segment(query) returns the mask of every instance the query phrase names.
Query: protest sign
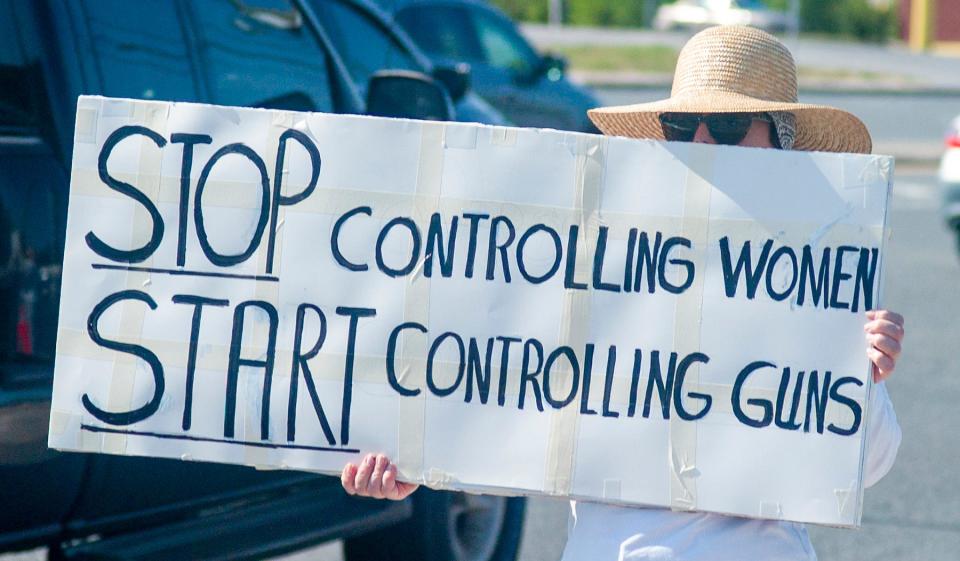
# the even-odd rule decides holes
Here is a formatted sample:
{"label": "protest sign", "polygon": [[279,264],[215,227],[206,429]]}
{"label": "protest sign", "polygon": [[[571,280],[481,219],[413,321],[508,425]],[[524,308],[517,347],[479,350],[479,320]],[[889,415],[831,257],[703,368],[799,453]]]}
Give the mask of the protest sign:
{"label": "protest sign", "polygon": [[511,494],[538,494],[848,526],[859,524],[870,366],[864,352],[864,312],[879,305],[886,209],[891,183],[891,158],[866,155],[809,153],[623,139],[555,131],[83,97],[78,104],[49,445],[58,449],[200,460],[335,473],[365,452],[384,452],[398,462],[401,478],[444,488]]}

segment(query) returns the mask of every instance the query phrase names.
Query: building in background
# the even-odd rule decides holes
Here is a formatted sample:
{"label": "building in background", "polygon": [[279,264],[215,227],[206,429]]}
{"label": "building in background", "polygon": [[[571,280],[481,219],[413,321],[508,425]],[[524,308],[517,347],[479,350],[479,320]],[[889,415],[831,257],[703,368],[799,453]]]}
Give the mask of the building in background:
{"label": "building in background", "polygon": [[925,49],[953,52],[960,54],[960,0],[901,0],[900,5],[901,37],[913,48],[918,50]]}

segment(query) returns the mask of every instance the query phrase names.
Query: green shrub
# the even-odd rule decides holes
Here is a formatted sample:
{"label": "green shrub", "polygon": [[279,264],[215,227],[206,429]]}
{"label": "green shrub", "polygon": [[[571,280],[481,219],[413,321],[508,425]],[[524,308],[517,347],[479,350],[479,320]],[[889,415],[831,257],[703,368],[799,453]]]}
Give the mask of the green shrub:
{"label": "green shrub", "polygon": [[[887,8],[873,6],[869,0],[800,0],[802,31],[843,36],[872,41],[883,41],[896,35],[900,29],[895,1]],[[668,3],[672,0],[563,0],[565,23],[575,25],[626,27],[640,27],[650,24],[644,19],[652,17],[657,5]],[[519,21],[546,22],[550,0],[490,0],[512,18]],[[764,0],[767,5],[776,10],[788,10],[791,0]]]}
{"label": "green shrub", "polygon": [[643,25],[643,15],[644,9],[643,0],[566,0],[567,8],[567,21],[575,25],[630,27],[638,27]]}
{"label": "green shrub", "polygon": [[869,41],[884,41],[897,35],[899,23],[895,5],[887,8],[873,6],[866,0],[801,0],[801,26],[804,31],[846,36]]}
{"label": "green shrub", "polygon": [[[665,3],[670,0],[653,0],[651,6],[645,6],[652,0],[563,0],[564,15],[563,20],[566,24],[577,25],[630,27],[638,27],[649,24],[645,17],[652,19],[657,5]],[[543,22],[547,21],[550,0],[490,0],[494,4],[503,10],[512,18],[519,21]]]}
{"label": "green shrub", "polygon": [[548,6],[549,0],[492,0],[492,3],[502,10],[513,19],[518,21],[537,22],[546,22],[548,14]]}

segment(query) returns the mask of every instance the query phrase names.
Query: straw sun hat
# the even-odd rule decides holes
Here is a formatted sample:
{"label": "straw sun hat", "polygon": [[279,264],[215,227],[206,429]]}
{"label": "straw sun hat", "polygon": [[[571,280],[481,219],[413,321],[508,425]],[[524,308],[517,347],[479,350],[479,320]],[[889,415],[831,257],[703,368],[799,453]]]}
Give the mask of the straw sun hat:
{"label": "straw sun hat", "polygon": [[717,26],[699,32],[688,41],[679,54],[670,98],[653,102],[622,106],[602,107],[588,111],[590,119],[605,134],[637,138],[664,139],[659,114],[671,112],[700,113],[762,112],[789,112],[795,116],[796,128],[793,150],[870,153],[872,144],[868,130],[857,117],[845,111],[827,106],[797,103],[796,65],[788,49],[777,39],[764,31],[744,26]]}

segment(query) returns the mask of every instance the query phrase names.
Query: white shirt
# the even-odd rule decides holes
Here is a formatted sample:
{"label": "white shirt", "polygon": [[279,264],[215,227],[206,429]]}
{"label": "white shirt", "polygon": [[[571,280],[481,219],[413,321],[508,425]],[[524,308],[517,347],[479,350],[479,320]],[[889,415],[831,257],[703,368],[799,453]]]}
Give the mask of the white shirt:
{"label": "white shirt", "polygon": [[[721,561],[816,561],[816,556],[804,525],[798,523],[740,518],[716,514],[676,512],[660,508],[635,508],[571,501],[572,512],[568,541],[561,561],[623,561],[646,560]],[[880,480],[892,467],[901,439],[901,432],[884,383],[873,387],[868,415],[864,484],[867,488]]]}

